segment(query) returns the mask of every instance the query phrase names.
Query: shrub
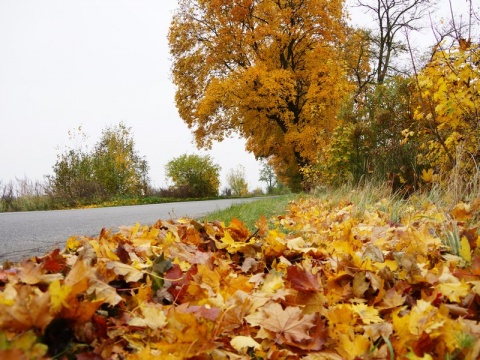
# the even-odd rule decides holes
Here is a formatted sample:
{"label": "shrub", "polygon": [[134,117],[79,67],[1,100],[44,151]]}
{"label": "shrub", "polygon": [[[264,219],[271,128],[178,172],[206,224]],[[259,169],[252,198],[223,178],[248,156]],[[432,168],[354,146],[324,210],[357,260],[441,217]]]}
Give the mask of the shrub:
{"label": "shrub", "polygon": [[190,155],[185,154],[169,161],[165,166],[166,175],[173,183],[175,189],[188,197],[202,197],[217,196],[219,192],[220,180],[219,181],[220,166],[214,163],[210,156]]}

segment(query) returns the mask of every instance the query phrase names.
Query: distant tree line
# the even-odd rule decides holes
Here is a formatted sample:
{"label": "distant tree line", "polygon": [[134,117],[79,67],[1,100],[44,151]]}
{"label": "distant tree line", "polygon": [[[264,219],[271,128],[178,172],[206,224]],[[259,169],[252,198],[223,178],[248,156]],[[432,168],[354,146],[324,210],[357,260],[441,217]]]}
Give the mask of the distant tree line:
{"label": "distant tree line", "polygon": [[[121,122],[116,125],[107,127],[103,130],[99,139],[90,150],[87,144],[87,137],[80,127],[74,131],[70,131],[70,144],[60,151],[52,168],[52,174],[45,176],[45,181],[31,181],[25,178],[7,182],[0,180],[0,211],[44,210],[87,205],[114,201],[116,204],[121,198],[128,203],[128,199],[148,199],[152,202],[159,198],[206,198],[220,196],[220,166],[208,155],[184,154],[170,160],[165,166],[165,174],[170,185],[164,188],[155,188],[151,185],[148,173],[149,167],[147,160],[136,149],[131,128]],[[263,194],[263,189],[255,189],[249,192],[246,170],[241,164],[227,172],[226,180],[227,186],[222,192],[222,196],[233,196],[237,197]],[[264,161],[259,180],[266,183],[266,192],[270,194],[285,192],[283,185],[278,182],[272,166]]]}

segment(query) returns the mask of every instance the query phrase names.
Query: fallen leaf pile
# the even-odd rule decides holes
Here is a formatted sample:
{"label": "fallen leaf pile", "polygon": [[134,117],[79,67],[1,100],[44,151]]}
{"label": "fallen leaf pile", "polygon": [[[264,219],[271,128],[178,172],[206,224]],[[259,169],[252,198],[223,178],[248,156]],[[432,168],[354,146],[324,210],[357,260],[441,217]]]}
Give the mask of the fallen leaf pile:
{"label": "fallen leaf pile", "polygon": [[218,222],[202,223],[193,220],[161,221],[150,227],[137,225],[114,234],[104,229],[97,238],[73,237],[67,241],[65,249],[2,268],[0,274],[0,359],[74,358],[79,359],[185,359],[477,359],[480,355],[480,255],[477,231],[478,206],[460,203],[448,214],[430,204],[424,204],[423,209],[407,209],[400,223],[392,223],[380,204],[362,212],[353,204],[346,202],[334,205],[328,201],[310,198],[292,202],[286,214],[271,220],[259,219],[256,233],[250,233],[240,221],[233,219],[228,226]]}

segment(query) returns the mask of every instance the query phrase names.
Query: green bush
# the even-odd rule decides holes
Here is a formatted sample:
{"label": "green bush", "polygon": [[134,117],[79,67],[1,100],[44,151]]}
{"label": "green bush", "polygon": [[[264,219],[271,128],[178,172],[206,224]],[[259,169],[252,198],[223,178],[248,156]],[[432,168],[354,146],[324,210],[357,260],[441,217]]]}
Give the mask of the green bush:
{"label": "green bush", "polygon": [[198,198],[203,197],[218,196],[220,183],[219,174],[221,169],[219,165],[213,163],[213,160],[207,155],[204,156],[184,154],[169,161],[165,166],[166,176],[174,183],[174,193],[178,193],[186,197]]}
{"label": "green bush", "polygon": [[72,206],[99,201],[118,196],[144,196],[148,187],[148,163],[143,157],[139,156],[135,149],[131,129],[121,123],[116,126],[104,129],[101,137],[92,151],[81,147],[71,148],[58,155],[57,161],[53,167],[53,175],[47,177],[49,191],[54,198],[64,200],[68,206]]}

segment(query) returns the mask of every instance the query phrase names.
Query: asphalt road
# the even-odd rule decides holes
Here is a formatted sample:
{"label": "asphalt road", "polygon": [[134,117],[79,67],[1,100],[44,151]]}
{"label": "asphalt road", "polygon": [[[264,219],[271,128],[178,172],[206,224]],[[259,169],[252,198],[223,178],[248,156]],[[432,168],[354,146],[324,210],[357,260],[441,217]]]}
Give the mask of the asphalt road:
{"label": "asphalt road", "polygon": [[17,261],[32,256],[39,256],[58,247],[62,249],[67,239],[71,236],[95,236],[100,233],[102,228],[111,228],[114,232],[120,225],[133,225],[138,222],[142,224],[153,224],[158,220],[184,217],[197,218],[219,209],[227,208],[232,204],[259,200],[255,198],[229,199],[144,205],[86,209],[47,211],[8,213],[0,213],[0,264],[6,260]]}

